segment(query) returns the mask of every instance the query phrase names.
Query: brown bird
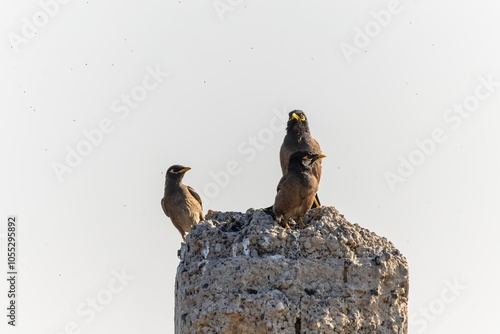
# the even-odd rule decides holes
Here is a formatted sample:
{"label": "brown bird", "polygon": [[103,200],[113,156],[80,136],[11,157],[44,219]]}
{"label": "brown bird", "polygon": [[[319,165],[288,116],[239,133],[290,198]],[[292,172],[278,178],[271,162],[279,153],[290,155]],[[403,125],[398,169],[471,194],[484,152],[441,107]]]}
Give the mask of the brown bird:
{"label": "brown bird", "polygon": [[202,202],[201,198],[195,190],[189,186],[182,184],[182,180],[186,172],[192,168],[188,167],[185,167],[181,165],[173,165],[167,170],[165,181],[164,196],[161,200],[161,205],[164,212],[171,220],[173,224],[178,230],[182,237],[184,242],[186,242],[186,233],[191,231],[191,226],[196,224],[205,219],[203,215]]}
{"label": "brown bird", "polygon": [[[292,154],[299,151],[305,151],[317,154],[321,154],[321,149],[319,144],[311,135],[306,115],[300,110],[294,110],[289,113],[289,119],[287,123],[286,134],[280,149],[280,162],[283,176],[287,173],[287,167]],[[312,173],[319,183],[321,176],[322,167],[321,163],[321,159],[316,159],[312,167]],[[320,205],[319,197],[315,193],[315,200],[313,201],[312,208],[321,206]]]}
{"label": "brown bird", "polygon": [[305,227],[302,218],[310,209],[318,189],[319,182],[313,172],[315,163],[326,156],[321,153],[316,153],[304,151],[299,151],[292,154],[287,165],[287,173],[280,179],[277,189],[277,193],[273,207],[273,212],[280,223],[284,220],[283,226],[289,229],[288,221],[291,219],[298,219],[302,227]]}

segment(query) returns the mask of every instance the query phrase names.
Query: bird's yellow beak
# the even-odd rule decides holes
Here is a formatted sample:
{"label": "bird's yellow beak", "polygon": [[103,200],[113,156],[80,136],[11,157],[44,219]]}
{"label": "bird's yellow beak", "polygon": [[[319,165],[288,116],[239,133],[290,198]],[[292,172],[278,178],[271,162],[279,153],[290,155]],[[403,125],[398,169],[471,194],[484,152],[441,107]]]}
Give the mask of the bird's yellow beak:
{"label": "bird's yellow beak", "polygon": [[183,173],[184,173],[190,170],[192,168],[188,167],[185,167],[178,172]]}
{"label": "bird's yellow beak", "polygon": [[307,118],[303,115],[300,115],[300,116],[294,112],[294,114],[293,112],[289,120],[290,121],[292,121],[294,119],[298,121],[305,121],[306,119]]}
{"label": "bird's yellow beak", "polygon": [[317,159],[325,158],[327,156],[321,153],[317,155]]}

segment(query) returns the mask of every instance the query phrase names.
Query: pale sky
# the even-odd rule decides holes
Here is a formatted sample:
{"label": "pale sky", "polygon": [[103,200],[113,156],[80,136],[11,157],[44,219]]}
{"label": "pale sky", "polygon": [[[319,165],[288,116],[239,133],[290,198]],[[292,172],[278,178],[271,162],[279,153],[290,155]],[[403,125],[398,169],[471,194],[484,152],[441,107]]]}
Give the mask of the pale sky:
{"label": "pale sky", "polygon": [[166,168],[176,163],[192,167],[183,180],[202,195],[205,210],[239,211],[272,205],[280,175],[278,153],[285,131],[286,113],[297,108],[307,113],[312,133],[326,154],[319,194],[323,205],[333,205],[350,221],[389,239],[407,257],[410,267],[410,333],[493,333],[498,330],[493,319],[498,314],[497,259],[498,204],[500,197],[500,131],[500,48],[498,39],[500,3],[494,0],[470,1],[445,0],[337,1],[234,0],[206,1],[40,1],[5,1],[0,4],[1,121],[0,226],[0,268],[7,268],[6,232],[8,215],[18,216],[18,292],[16,329],[7,325],[7,280],[0,280],[1,332],[29,334],[90,333],[173,333],[174,284],[181,238],[160,207]]}

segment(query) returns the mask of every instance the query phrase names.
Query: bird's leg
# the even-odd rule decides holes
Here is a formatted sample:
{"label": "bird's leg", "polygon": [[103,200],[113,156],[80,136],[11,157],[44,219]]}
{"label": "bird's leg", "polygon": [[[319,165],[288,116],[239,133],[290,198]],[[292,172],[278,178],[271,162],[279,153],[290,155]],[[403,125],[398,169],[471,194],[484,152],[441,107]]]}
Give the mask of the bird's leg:
{"label": "bird's leg", "polygon": [[321,206],[321,204],[320,204],[318,195],[316,193],[313,203],[312,208],[316,208]]}
{"label": "bird's leg", "polygon": [[299,217],[299,221],[302,228],[305,228],[306,227],[302,219],[302,217]]}
{"label": "bird's leg", "polygon": [[285,221],[284,226],[285,224],[284,228],[285,226],[285,229],[291,229],[288,223],[288,221]]}
{"label": "bird's leg", "polygon": [[288,221],[289,220],[285,219],[284,218],[282,227],[286,229],[290,229],[290,227],[288,223]]}
{"label": "bird's leg", "polygon": [[280,227],[281,226],[283,228],[289,228],[289,227],[286,220],[283,216],[279,217],[276,217],[276,221]]}

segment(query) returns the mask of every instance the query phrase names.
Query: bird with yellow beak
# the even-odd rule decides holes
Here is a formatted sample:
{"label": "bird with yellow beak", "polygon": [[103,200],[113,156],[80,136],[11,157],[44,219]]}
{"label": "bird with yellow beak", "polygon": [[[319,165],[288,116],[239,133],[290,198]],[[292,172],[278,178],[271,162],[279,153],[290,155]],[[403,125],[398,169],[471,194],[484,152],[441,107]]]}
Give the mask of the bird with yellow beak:
{"label": "bird with yellow beak", "polygon": [[[286,134],[280,149],[280,163],[282,171],[282,175],[286,174],[288,165],[292,154],[299,151],[306,151],[315,154],[321,154],[321,149],[319,144],[311,135],[307,118],[303,111],[299,110],[294,110],[289,113],[289,119],[287,123]],[[322,169],[321,159],[316,159],[312,167],[312,173],[319,184],[320,181]],[[315,193],[315,198],[311,207],[320,207],[320,202],[318,197]]]}
{"label": "bird with yellow beak", "polygon": [[314,201],[318,188],[319,181],[313,173],[314,164],[326,156],[321,153],[317,154],[312,152],[303,151],[299,151],[292,154],[287,165],[287,171],[279,182],[277,189],[277,194],[275,198],[275,202],[272,208],[277,219],[284,228],[290,228],[288,223],[290,219],[298,219],[302,227],[305,227],[302,218],[310,209]]}
{"label": "bird with yellow beak", "polygon": [[169,167],[166,173],[165,181],[164,196],[161,200],[161,205],[164,212],[171,220],[174,225],[180,233],[184,242],[186,242],[186,233],[191,232],[191,227],[201,221],[205,220],[202,207],[202,200],[196,191],[191,187],[183,184],[182,181],[185,173],[192,168],[179,165],[174,165]]}

